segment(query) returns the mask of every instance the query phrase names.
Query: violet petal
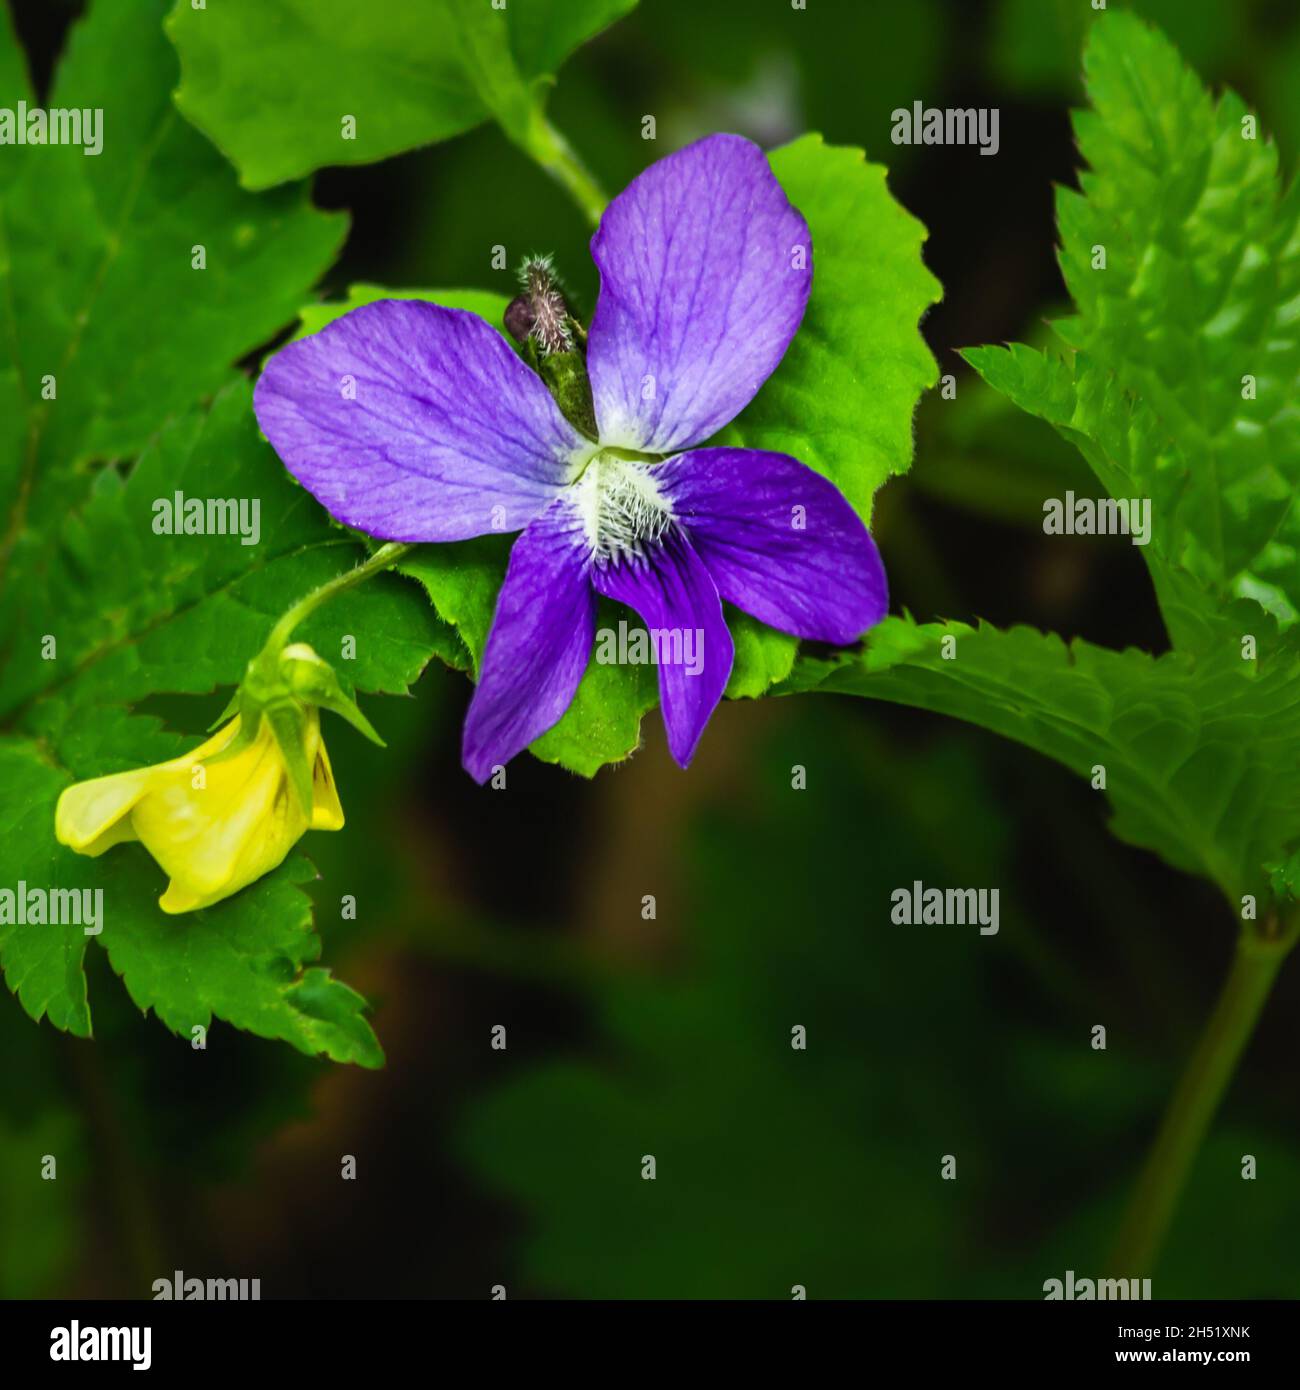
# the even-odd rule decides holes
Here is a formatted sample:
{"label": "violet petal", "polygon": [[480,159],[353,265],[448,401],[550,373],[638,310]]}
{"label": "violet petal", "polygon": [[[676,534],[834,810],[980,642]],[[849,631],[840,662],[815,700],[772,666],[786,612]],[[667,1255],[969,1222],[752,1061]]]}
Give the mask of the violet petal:
{"label": "violet petal", "polygon": [[664,723],[671,755],[683,768],[689,764],[701,734],[724,692],[735,655],[716,587],[688,540],[678,531],[670,529],[660,541],[646,545],[644,557],[593,566],[592,582],[601,593],[624,603],[638,613],[663,650],[682,658],[659,662],[659,684]]}
{"label": "violet petal", "polygon": [[651,165],[611,202],[592,241],[592,253],[601,274],[601,288],[588,342],[588,367],[602,443],[664,454],[703,440],[732,419],[748,403],[779,362],[801,321],[812,282],[811,239],[804,218],[792,207],[758,146],[740,136],[710,136]]}
{"label": "violet petal", "polygon": [[888,600],[886,576],[876,547],[864,523],[832,483],[792,457],[773,452],[728,448],[689,451],[653,468],[652,473],[724,599],[771,626],[803,638],[848,645],[885,616]]}
{"label": "violet petal", "polygon": [[594,635],[596,600],[588,577],[590,548],[578,513],[568,498],[560,497],[527,527],[514,544],[463,732],[462,759],[465,769],[480,783],[558,721],[571,702],[588,663]]}
{"label": "violet petal", "polygon": [[473,314],[416,301],[383,300],[359,307],[309,337],[288,345],[269,360],[257,384],[254,401],[258,422],[288,469],[338,520],[378,538],[405,541],[448,541],[525,527],[559,492],[584,441],[560,413],[542,382],[484,320]]}

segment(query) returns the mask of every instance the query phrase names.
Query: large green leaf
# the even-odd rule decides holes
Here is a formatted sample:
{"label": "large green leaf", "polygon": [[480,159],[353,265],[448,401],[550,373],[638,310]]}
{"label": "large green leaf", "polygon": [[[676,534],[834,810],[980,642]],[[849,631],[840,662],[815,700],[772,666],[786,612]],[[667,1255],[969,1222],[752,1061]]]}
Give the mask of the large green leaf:
{"label": "large green leaf", "polygon": [[1173,652],[1157,658],[1133,649],[1117,652],[1020,627],[1005,631],[955,623],[922,625],[894,617],[872,632],[865,653],[822,660],[803,659],[780,694],[811,690],[867,696],[948,714],[1021,742],[1099,784],[1096,768],[1104,769],[1104,792],[1115,812],[1112,828],[1117,835],[1219,885],[1237,913],[1244,893],[1267,895],[1266,870],[1300,834],[1300,654],[1289,638],[1266,634],[1271,624],[1260,614],[1257,660],[1243,660],[1241,647],[1222,646],[1194,656]]}
{"label": "large green leaf", "polygon": [[1058,192],[1061,264],[1078,312],[1056,327],[1065,349],[1054,355],[1023,348],[984,348],[967,354],[977,370],[1021,407],[1048,420],[1080,447],[1110,495],[1150,500],[1153,535],[1145,553],[1175,642],[1193,640],[1176,607],[1190,592],[1181,575],[1203,588],[1206,613],[1235,594],[1257,598],[1287,623],[1300,611],[1300,517],[1294,502],[1300,483],[1300,420],[1293,406],[1300,388],[1300,193],[1281,193],[1277,150],[1232,92],[1216,104],[1161,34],[1119,12],[1095,24],[1085,70],[1093,109],[1075,116],[1080,151],[1091,167],[1080,176],[1081,190]]}
{"label": "large green leaf", "polygon": [[1279,194],[1276,148],[1253,134],[1241,102],[1229,93],[1216,105],[1165,39],[1129,14],[1116,13],[1095,22],[1085,72],[1094,109],[1076,117],[1080,149],[1092,168],[1058,198],[1062,263],[1078,312],[1056,326],[1060,342],[1046,352],[1016,344],[967,354],[988,383],[1075,443],[1108,494],[1150,503],[1151,542],[1143,549],[1175,650],[1158,658],[1140,651],[1113,652],[1020,628],[1007,632],[891,620],[869,635],[863,652],[801,662],[782,689],[840,691],[914,705],[965,719],[1027,744],[1105,787],[1118,835],[1218,884],[1238,914],[1243,896],[1286,891],[1287,873],[1270,884],[1270,870],[1288,860],[1300,834],[1300,645],[1289,630],[1300,605],[1300,520],[1294,502],[1300,483],[1300,315],[1300,194]]}
{"label": "large green leaf", "polygon": [[941,296],[941,287],[920,258],[926,229],[891,197],[884,166],[867,162],[859,149],[826,145],[819,135],[807,135],[771,153],[770,164],[791,201],[806,216],[813,242],[814,287],[803,323],[775,373],[718,441],[791,454],[833,481],[869,525],[874,492],[891,476],[908,470],[912,457],[912,415],[921,393],[937,379],[937,367],[919,331],[919,321]]}
{"label": "large green leaf", "polygon": [[[172,758],[197,742],[219,702],[196,703],[178,734],[135,707],[162,693],[210,694],[237,681],[275,619],[292,601],[365,555],[288,477],[257,432],[248,385],[230,366],[285,325],[339,245],[343,219],[314,211],[300,188],[256,198],[240,191],[228,166],[171,108],[176,59],[162,35],[159,0],[100,3],[72,33],[50,104],[103,110],[104,145],[96,155],[75,146],[8,146],[0,188],[0,497],[0,628],[0,761],[5,789],[0,883],[47,889],[103,889],[103,933],[88,937],[80,925],[0,923],[0,968],[29,1015],[85,1037],[92,1029],[83,959],[92,938],[104,948],[134,1001],[182,1034],[217,1017],[311,1053],[377,1066],[381,1056],[357,995],[313,964],[322,949],[301,885],[312,871],[300,856],[224,904],[177,921],[155,905],[166,879],[139,846],[123,846],[92,862],[54,842],[54,802],[70,782]],[[435,651],[454,659],[460,640],[427,609],[414,585],[390,575],[341,597],[300,630],[361,691],[404,692]],[[197,535],[159,532],[159,507],[179,495],[258,507],[256,534]],[[7,26],[0,30],[0,76],[19,82],[24,62]]]}
{"label": "large green leaf", "polygon": [[323,166],[372,162],[462,133],[494,116],[517,138],[539,106],[539,91],[573,50],[631,10],[637,0],[514,0],[499,8],[481,0],[375,0],[359,7],[350,0],[223,0],[199,11],[179,0],[166,25],[182,60],[182,83],[175,97],[181,110],[231,158],[248,188],[263,188],[307,174]]}
{"label": "large green leaf", "polygon": [[[44,534],[87,495],[92,460],[133,456],[167,417],[219,388],[233,363],[289,320],[340,244],[345,220],[313,210],[300,187],[257,199],[241,192],[222,159],[176,115],[169,96],[176,60],[160,31],[161,0],[97,4],[88,19],[74,27],[50,97],[51,105],[103,110],[103,149],[95,156],[74,145],[5,146],[6,184],[0,184],[0,627],[7,648],[14,616],[38,603]],[[0,30],[0,69],[20,69],[22,61],[7,30]]]}

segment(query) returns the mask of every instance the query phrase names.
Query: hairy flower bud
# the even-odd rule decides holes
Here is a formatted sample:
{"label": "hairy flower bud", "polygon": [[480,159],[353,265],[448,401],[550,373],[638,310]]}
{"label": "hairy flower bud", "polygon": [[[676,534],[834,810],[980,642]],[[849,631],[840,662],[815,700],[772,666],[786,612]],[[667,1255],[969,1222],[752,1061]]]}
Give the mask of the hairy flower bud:
{"label": "hairy flower bud", "polygon": [[506,311],[506,327],[518,341],[533,340],[543,358],[558,353],[567,352],[573,348],[573,330],[568,308],[549,255],[526,258],[519,273],[523,293],[514,300]]}

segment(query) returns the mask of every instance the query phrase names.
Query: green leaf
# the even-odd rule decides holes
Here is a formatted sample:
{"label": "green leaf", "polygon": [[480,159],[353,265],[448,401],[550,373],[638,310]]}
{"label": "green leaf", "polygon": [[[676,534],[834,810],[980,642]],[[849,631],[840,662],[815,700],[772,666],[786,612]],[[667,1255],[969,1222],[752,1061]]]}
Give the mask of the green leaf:
{"label": "green leaf", "polygon": [[1126,13],[1097,20],[1087,52],[1086,77],[1093,109],[1075,116],[1079,148],[1091,168],[1080,176],[1081,191],[1058,191],[1062,268],[1078,312],[1055,327],[1066,350],[1056,357],[1022,348],[982,349],[966,354],[987,381],[1076,443],[1111,496],[1150,499],[1153,539],[1144,551],[1175,644],[1197,640],[1181,609],[1188,601],[1203,619],[1233,597],[1253,597],[1286,623],[1300,611],[1300,516],[1294,502],[1300,483],[1300,420],[1292,407],[1300,386],[1300,191],[1281,192],[1277,150],[1262,131],[1251,139],[1246,107],[1230,92],[1216,104],[1164,37]]}
{"label": "green leaf", "polygon": [[[716,442],[791,454],[835,483],[869,526],[875,490],[912,465],[912,419],[920,394],[937,380],[937,367],[918,329],[921,318],[941,296],[941,287],[920,258],[926,230],[890,196],[884,166],[868,163],[860,150],[826,145],[819,135],[807,135],[771,153],[770,164],[790,199],[808,221],[812,242],[814,287],[802,325],[774,374]],[[731,626],[738,650],[727,695],[755,697],[792,669],[798,640],[747,618]],[[865,238],[872,254],[861,254]]]}
{"label": "green leaf", "polygon": [[315,878],[315,871],[303,857],[297,856],[232,900],[178,921],[159,912],[152,902],[157,886],[133,864],[116,864],[105,888],[105,925],[101,940],[133,1001],[142,1009],[153,1008],[162,1023],[185,1039],[196,1026],[209,1027],[214,1016],[261,1037],[286,1041],[302,1052],[374,1068],[383,1065],[383,1053],[363,1013],[367,1005],[362,997],[313,963],[319,956],[322,943],[312,927],[311,905],[301,886]]}
{"label": "green leaf", "polygon": [[912,416],[921,393],[937,380],[937,367],[919,331],[920,320],[941,295],[941,287],[920,259],[926,229],[889,195],[884,166],[868,163],[859,149],[826,145],[819,135],[807,135],[770,153],[771,168],[789,197],[808,222],[812,240],[813,290],[801,327],[772,377],[716,442],[788,453],[833,481],[869,525],[874,492],[891,476],[908,470],[912,457]]}
{"label": "green leaf", "polygon": [[386,299],[426,301],[445,307],[474,313],[485,319],[505,337],[503,317],[510,300],[509,296],[481,290],[432,290],[392,289],[369,283],[359,283],[349,286],[345,299],[307,305],[299,310],[300,325],[293,340],[311,335],[344,314],[363,305]]}
{"label": "green leaf", "polygon": [[1045,352],[1018,344],[966,353],[987,383],[1075,444],[1108,494],[1149,504],[1151,536],[1143,551],[1175,650],[1162,656],[1110,651],[1021,628],[1010,631],[889,619],[854,653],[800,661],[781,690],[843,692],[918,706],[964,719],[1035,748],[1105,789],[1117,835],[1219,885],[1237,917],[1248,893],[1262,905],[1291,890],[1286,866],[1300,836],[1295,750],[1300,741],[1300,640],[1288,632],[1300,608],[1299,552],[1300,418],[1293,407],[1300,382],[1300,190],[1281,195],[1276,148],[1253,134],[1243,106],[1230,92],[1216,105],[1164,38],[1130,15],[1116,12],[1094,22],[1085,65],[1092,110],[1075,117],[1080,150],[1091,167],[1058,201],[1062,265],[1077,313],[1055,325],[1058,343]]}
{"label": "green leaf", "polygon": [[[53,807],[60,791],[72,780],[48,763],[35,743],[27,739],[0,737],[0,783],[6,790],[0,810],[0,860],[3,864],[3,887],[16,894],[30,886],[93,891],[100,877],[90,860],[75,856],[54,840]],[[9,986],[33,1020],[47,1017],[55,1027],[85,1037],[91,1033],[83,961],[88,939],[82,925],[45,925],[24,927],[0,921],[0,967]]]}
{"label": "green leaf", "polygon": [[[165,875],[139,845],[119,846],[93,861],[55,844],[54,801],[71,781],[167,760],[194,746],[214,706],[195,711],[192,736],[164,732],[157,719],[126,708],[157,693],[208,693],[233,684],[289,602],[364,558],[362,543],[335,528],[306,493],[290,480],[256,430],[248,383],[240,379],[218,395],[210,411],[183,416],[164,428],[125,478],[113,467],[100,471],[90,503],[66,522],[51,550],[50,582],[0,681],[0,709],[11,732],[0,744],[6,798],[0,852],[0,884],[103,889],[103,931],[89,939],[79,924],[57,927],[0,923],[0,967],[28,1013],[84,1037],[91,1032],[82,960],[90,939],[104,947],[133,1000],[182,1035],[216,1017],[307,1052],[373,1067],[383,1060],[357,995],[312,966],[321,950],[302,885],[315,874],[296,854],[277,871],[214,907],[176,919],[157,909]],[[450,658],[461,646],[408,581],[383,575],[323,606],[299,631],[356,690],[403,693],[434,653]],[[178,491],[184,496],[257,499],[262,533],[258,545],[244,545],[240,536],[158,534],[153,524]],[[42,661],[41,629],[58,633],[57,657]],[[361,736],[326,718],[326,740]]]}
{"label": "green leaf", "polygon": [[[50,551],[55,560],[36,604],[22,615],[13,652],[0,673],[0,719],[36,721],[51,738],[88,704],[128,704],[159,692],[202,693],[237,683],[277,616],[298,596],[351,567],[363,555],[359,540],[331,524],[312,497],[291,480],[257,430],[249,386],[241,378],[218,394],[209,410],[191,412],[162,429],[125,479],[116,468],[101,469],[89,502],[65,522]],[[316,648],[350,685],[369,691],[404,693],[432,653],[456,653],[456,638],[420,608],[409,585],[385,575],[334,599],[304,623],[296,635]],[[252,534],[201,535],[173,533],[178,493],[182,499],[243,500],[248,522],[257,503],[256,544],[246,544]],[[58,637],[54,660],[44,655],[43,633]],[[355,640],[355,656],[344,658],[344,637]]]}
{"label": "green leaf", "polygon": [[[223,0],[200,11],[179,0],[166,25],[181,58],[182,80],[176,98],[179,109],[229,155],[247,188],[263,188],[307,174],[323,166],[371,162],[460,134],[494,115],[515,133],[536,107],[540,89],[575,49],[630,11],[636,0],[513,0],[501,10],[475,0],[375,0],[361,7],[348,0]],[[345,133],[347,117],[356,129]]]}
{"label": "green leaf", "polygon": [[1295,749],[1300,742],[1300,652],[1291,639],[1259,629],[1257,660],[1243,660],[1241,643],[1232,640],[1193,656],[1174,652],[1157,658],[1133,649],[1117,652],[1020,627],[1005,631],[956,623],[919,625],[907,618],[891,618],[870,634],[864,652],[822,661],[804,659],[778,693],[810,691],[853,694],[926,709],[964,720],[1033,748],[1095,784],[1104,768],[1104,791],[1115,812],[1111,828],[1120,839],[1158,853],[1172,865],[1215,882],[1237,914],[1244,894],[1268,897],[1266,865],[1281,858],[1283,847],[1300,837],[1300,781],[1295,774]]}
{"label": "green leaf", "polygon": [[[177,116],[169,98],[177,63],[159,28],[163,6],[155,0],[134,0],[129,4],[98,3],[89,18],[74,26],[49,99],[50,105],[103,110],[102,151],[94,156],[76,145],[5,146],[0,194],[0,640],[8,647],[16,612],[32,607],[45,565],[44,536],[87,496],[95,460],[129,457],[139,451],[165,419],[219,389],[235,362],[286,324],[343,239],[345,220],[313,210],[302,187],[255,199],[242,192],[221,158]],[[7,30],[0,30],[0,71],[21,69],[22,58]]]}

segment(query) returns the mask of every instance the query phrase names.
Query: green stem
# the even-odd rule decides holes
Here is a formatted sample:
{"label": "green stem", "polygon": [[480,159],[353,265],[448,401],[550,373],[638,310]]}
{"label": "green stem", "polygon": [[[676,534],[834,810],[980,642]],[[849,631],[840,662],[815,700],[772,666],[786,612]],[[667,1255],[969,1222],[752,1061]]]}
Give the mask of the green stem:
{"label": "green stem", "polygon": [[1232,967],[1210,1018],[1172,1096],[1153,1146],[1149,1151],[1126,1212],[1108,1269],[1128,1277],[1151,1277],[1184,1186],[1211,1123],[1247,1045],[1284,959],[1300,933],[1300,918],[1280,919],[1274,914],[1255,930],[1248,926],[1240,936]]}
{"label": "green stem", "polygon": [[298,625],[307,619],[319,606],[338,594],[358,585],[375,574],[391,567],[416,547],[412,544],[391,542],[381,546],[362,564],[321,585],[298,601],[283,614],[274,627],[263,650],[277,657]]}
{"label": "green stem", "polygon": [[596,227],[609,200],[565,138],[540,111],[535,111],[518,140],[522,149],[568,192],[592,227]]}

